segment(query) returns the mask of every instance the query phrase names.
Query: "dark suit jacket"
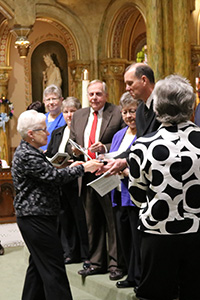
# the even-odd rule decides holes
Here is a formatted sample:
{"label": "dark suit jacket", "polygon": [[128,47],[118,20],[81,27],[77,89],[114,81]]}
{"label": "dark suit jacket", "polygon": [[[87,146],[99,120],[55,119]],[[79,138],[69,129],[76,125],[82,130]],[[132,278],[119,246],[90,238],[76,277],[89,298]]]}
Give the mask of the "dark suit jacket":
{"label": "dark suit jacket", "polygon": [[136,122],[137,134],[137,138],[138,138],[152,132],[157,130],[160,125],[160,123],[156,118],[155,112],[153,110],[153,101],[149,109],[146,109],[146,106],[144,102],[140,102],[142,103],[138,106],[136,113]]}
{"label": "dark suit jacket", "polygon": [[[63,135],[64,131],[67,126],[67,124],[63,126],[56,129],[52,132],[51,139],[48,145],[47,152],[44,154],[48,157],[53,157],[58,151],[59,146],[62,140]],[[67,146],[65,149],[66,153],[67,148]]]}
{"label": "dark suit jacket", "polygon": [[[104,109],[103,114],[103,118],[100,132],[99,141],[105,145],[109,151],[112,139],[114,134],[125,126],[125,124],[122,119],[120,109],[119,107],[115,105],[110,103],[106,103]],[[90,108],[88,107],[76,111],[73,115],[70,131],[70,138],[82,146],[84,146],[84,133],[86,125],[87,125],[88,119],[90,112]]]}

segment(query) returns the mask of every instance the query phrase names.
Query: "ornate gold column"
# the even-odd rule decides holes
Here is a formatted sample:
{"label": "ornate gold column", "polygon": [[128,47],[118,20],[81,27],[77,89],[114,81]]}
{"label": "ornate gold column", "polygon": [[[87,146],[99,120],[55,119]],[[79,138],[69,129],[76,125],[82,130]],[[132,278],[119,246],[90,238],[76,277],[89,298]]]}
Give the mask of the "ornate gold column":
{"label": "ornate gold column", "polygon": [[148,26],[147,27],[147,43],[148,59],[148,63],[150,67],[154,70],[155,78],[156,81],[162,78],[164,73],[164,67],[163,46],[163,23],[162,6],[162,2],[164,1],[156,0],[147,0],[146,3],[146,22]]}
{"label": "ornate gold column", "polygon": [[190,8],[188,0],[173,0],[173,16],[174,38],[174,72],[179,74],[190,79],[191,73],[191,56],[190,39],[189,24]]}
{"label": "ornate gold column", "polygon": [[100,61],[100,79],[106,82],[108,89],[109,98],[109,102],[113,103],[114,104],[119,105],[119,100],[122,94],[125,92],[124,75],[125,68],[130,64],[127,60],[117,59],[106,59],[108,60],[104,60]]}
{"label": "ornate gold column", "polygon": [[190,28],[189,23],[190,13],[194,5],[192,5],[194,1],[182,0],[167,0],[163,1],[157,0],[147,0],[146,5],[147,34],[148,63],[154,71],[156,81],[172,73],[176,73],[188,78],[191,79],[191,59],[190,36]]}
{"label": "ornate gold column", "polygon": [[[10,145],[9,126],[9,121],[5,123],[5,133],[2,127],[0,127],[0,157],[5,160],[10,164]],[[11,67],[6,67],[0,66],[0,96],[2,96],[3,95],[6,99],[7,95],[7,92],[8,84],[10,73],[12,69]],[[0,107],[0,113],[8,113],[8,109],[7,105],[1,104]]]}
{"label": "ornate gold column", "polygon": [[90,63],[88,62],[74,61],[70,61],[72,62],[68,62],[69,72],[69,96],[73,96],[76,97],[82,102],[82,79],[84,69],[87,69],[89,73],[89,80],[92,80],[92,75],[90,71]]}
{"label": "ornate gold column", "polygon": [[162,1],[163,19],[163,55],[164,71],[163,76],[166,76],[173,73],[174,71],[174,48],[173,29],[173,13],[172,0],[164,0],[166,1]]}

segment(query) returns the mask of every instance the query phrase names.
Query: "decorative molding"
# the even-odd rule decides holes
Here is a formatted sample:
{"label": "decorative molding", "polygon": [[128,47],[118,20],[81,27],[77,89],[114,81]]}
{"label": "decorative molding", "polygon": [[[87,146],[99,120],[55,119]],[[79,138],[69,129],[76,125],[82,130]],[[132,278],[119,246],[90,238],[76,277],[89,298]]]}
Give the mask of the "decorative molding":
{"label": "decorative molding", "polygon": [[127,21],[131,15],[135,10],[135,8],[128,7],[122,11],[121,12],[117,19],[113,32],[112,45],[113,43],[111,57],[116,58],[120,58],[120,50],[122,37],[125,25],[127,22]]}
{"label": "decorative molding", "polygon": [[5,17],[9,20],[13,19],[12,18],[12,17],[1,5],[0,7],[0,13],[2,13],[4,17]]}
{"label": "decorative molding", "polygon": [[79,61],[71,61],[73,62],[69,62],[68,64],[72,78],[74,81],[77,80],[82,80],[82,76],[83,72],[85,69],[89,70],[89,74],[90,72],[90,64],[89,62]]}
{"label": "decorative molding", "polygon": [[89,72],[90,79],[91,77],[91,73],[90,62],[86,61],[83,61],[78,60],[74,61],[68,62],[69,72],[69,85],[70,95],[74,96],[80,99],[82,98],[81,92],[81,88],[83,73],[83,72],[86,68]]}
{"label": "decorative molding", "polygon": [[[60,24],[54,21],[45,19],[43,18],[38,18],[37,21],[43,21],[49,23],[56,28],[63,34],[56,37],[60,40],[60,42],[62,41],[64,47],[65,47],[68,54],[69,61],[70,60],[75,60],[79,58],[78,47],[76,42],[70,31],[68,30]],[[52,34],[49,34],[49,38],[51,35]],[[55,36],[54,37],[55,39]]]}
{"label": "decorative molding", "polygon": [[9,51],[7,50],[9,41],[9,38],[10,30],[8,26],[7,21],[4,21],[2,25],[1,23],[2,35],[0,37],[0,66],[6,66],[7,62],[7,58]]}
{"label": "decorative molding", "polygon": [[127,60],[119,59],[106,59],[108,60],[104,60],[100,61],[100,70],[101,78],[105,78],[109,77],[116,78],[123,78],[124,72],[126,67],[130,64]]}
{"label": "decorative molding", "polygon": [[11,70],[12,72],[12,67],[0,66],[0,83],[1,93],[3,93],[6,98],[7,95],[7,87],[10,76]]}

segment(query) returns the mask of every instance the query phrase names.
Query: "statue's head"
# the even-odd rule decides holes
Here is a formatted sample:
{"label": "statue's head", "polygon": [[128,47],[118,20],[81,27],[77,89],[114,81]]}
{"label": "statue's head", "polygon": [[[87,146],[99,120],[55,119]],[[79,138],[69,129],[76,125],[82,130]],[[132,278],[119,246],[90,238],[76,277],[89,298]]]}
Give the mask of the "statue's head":
{"label": "statue's head", "polygon": [[49,53],[45,55],[43,55],[43,57],[44,61],[47,66],[48,66],[54,63],[50,53]]}

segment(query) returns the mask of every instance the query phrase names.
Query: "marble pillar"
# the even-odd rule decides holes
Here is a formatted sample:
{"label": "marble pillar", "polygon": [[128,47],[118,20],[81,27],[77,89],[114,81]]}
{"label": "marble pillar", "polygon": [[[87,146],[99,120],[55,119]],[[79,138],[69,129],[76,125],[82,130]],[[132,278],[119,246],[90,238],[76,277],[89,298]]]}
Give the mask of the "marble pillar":
{"label": "marble pillar", "polygon": [[164,70],[163,75],[164,77],[174,72],[174,63],[173,65],[174,57],[174,48],[173,29],[173,11],[172,0],[164,0],[166,1],[162,1],[163,19],[163,58]]}
{"label": "marble pillar", "polygon": [[191,71],[191,57],[190,38],[189,25],[190,9],[189,4],[187,0],[173,0],[173,18],[174,46],[174,72],[179,74],[190,79]]}
{"label": "marble pillar", "polygon": [[149,25],[146,27],[147,33],[147,41],[148,61],[148,65],[154,70],[155,78],[156,81],[163,77],[164,71],[164,65],[163,44],[163,23],[162,6],[162,2],[164,1],[156,0],[149,0],[147,1],[146,2],[146,23]]}
{"label": "marble pillar", "polygon": [[157,0],[148,0],[146,3],[146,8],[147,36],[148,63],[154,71],[156,81],[172,73],[176,73],[188,78],[191,79],[191,56],[189,26],[189,21],[191,6],[187,0],[167,0],[163,1]]}

